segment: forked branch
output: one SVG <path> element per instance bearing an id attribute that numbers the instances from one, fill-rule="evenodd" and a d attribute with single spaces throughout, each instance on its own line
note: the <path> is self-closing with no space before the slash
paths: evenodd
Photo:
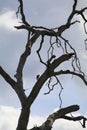
<path id="1" fill-rule="evenodd" d="M 47 68 L 39 78 L 36 83 L 33 87 L 31 92 L 29 96 L 28 97 L 28 105 L 31 106 L 34 101 L 39 93 L 44 84 L 47 80 L 49 78 L 52 76 L 53 76 L 54 72 L 54 68 L 55 70 L 56 68 L 57 67 L 62 63 L 65 61 L 69 60 L 74 54 L 72 53 L 68 53 L 70 54 L 65 54 L 56 59 L 51 63 L 49 67 L 47 67 Z"/>
<path id="2" fill-rule="evenodd" d="M 66 114 L 77 111 L 79 110 L 79 106 L 77 105 L 73 105 L 65 108 L 60 109 L 57 111 L 48 116 L 47 120 L 40 126 L 35 128 L 35 127 L 30 130 L 51 130 L 53 125 L 55 121 L 55 120 L 63 118 L 64 119 L 75 121 L 83 120 L 83 125 L 84 129 L 86 126 L 84 124 L 84 120 L 86 124 L 87 117 L 86 119 L 84 116 L 70 117 L 66 115 Z"/>

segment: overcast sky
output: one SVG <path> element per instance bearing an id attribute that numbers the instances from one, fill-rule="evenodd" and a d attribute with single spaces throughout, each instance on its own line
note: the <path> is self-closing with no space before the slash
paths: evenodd
<path id="1" fill-rule="evenodd" d="M 14 74 L 16 73 L 16 69 L 18 64 L 19 58 L 21 54 L 24 50 L 27 39 L 27 35 L 26 31 L 18 31 L 14 29 L 14 25 L 19 25 L 20 20 L 16 18 L 15 12 L 17 11 L 18 4 L 17 0 L 11 1 L 13 0 L 6 0 L 5 2 L 2 0 L 0 2 L 0 64 L 14 79 Z M 65 0 L 25 0 L 24 4 L 25 6 L 26 17 L 30 24 L 33 25 L 39 25 L 51 28 L 51 27 L 55 27 L 65 23 L 69 14 L 72 8 L 73 2 L 73 0 L 67 0 L 65 4 Z M 17 123 L 17 122 L 21 108 L 18 98 L 15 93 L 11 88 L 4 80 L 0 75 L 0 130 L 15 130 Z M 60 77 L 60 79 L 64 87 L 64 89 L 61 96 L 62 96 L 63 103 L 62 106 L 65 107 L 69 105 L 76 104 L 80 105 L 80 111 L 78 111 L 78 115 L 79 114 L 87 115 L 87 86 L 85 86 L 83 82 L 78 78 L 70 76 L 65 76 L 67 77 Z M 33 105 L 31 111 L 30 127 L 34 126 L 36 124 L 42 123 L 51 112 L 58 108 L 60 103 L 58 95 L 60 89 L 56 87 L 52 93 L 50 95 L 44 96 L 44 94 L 47 90 L 46 86 L 44 86 L 44 87 Z M 76 49 L 81 63 L 82 69 L 87 75 L 87 52 L 85 49 L 84 40 L 86 37 L 82 25 L 83 21 L 81 19 L 81 24 L 77 25 L 79 24 L 74 25 L 71 29 L 67 31 L 64 35 Z M 33 47 L 32 54 L 26 64 L 24 70 L 24 85 L 26 89 L 29 89 L 25 92 L 28 94 L 31 89 L 31 87 L 34 83 L 36 81 L 35 76 L 37 74 L 42 72 L 40 71 L 43 71 L 41 66 L 39 66 L 38 59 L 36 55 L 35 54 L 34 49 L 37 48 L 37 44 Z M 82 129 L 80 124 L 76 122 L 71 125 L 70 122 L 62 120 L 58 120 L 54 125 L 54 129 L 53 130 L 61 129 L 62 130 L 82 130 Z M 78 8 L 85 7 L 87 4 L 87 0 L 81 1 L 83 0 L 77 0 L 79 1 L 78 6 Z M 35 68 L 34 72 L 32 70 Z"/>

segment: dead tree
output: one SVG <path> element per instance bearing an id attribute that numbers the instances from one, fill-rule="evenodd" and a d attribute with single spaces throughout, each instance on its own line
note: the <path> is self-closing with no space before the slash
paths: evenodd
<path id="1" fill-rule="evenodd" d="M 18 122 L 17 129 L 15 130 L 26 130 L 27 128 L 28 123 L 30 114 L 30 110 L 33 103 L 38 95 L 44 84 L 44 83 L 48 82 L 48 92 L 44 94 L 48 94 L 54 89 L 55 85 L 57 85 L 59 84 L 61 88 L 61 90 L 59 94 L 60 102 L 60 109 L 54 113 L 50 114 L 45 122 L 40 126 L 32 128 L 32 130 L 51 130 L 53 125 L 54 121 L 60 118 L 64 118 L 63 119 L 76 121 L 83 120 L 83 124 L 82 125 L 84 129 L 86 127 L 85 122 L 86 122 L 86 118 L 83 116 L 71 117 L 73 116 L 67 116 L 66 114 L 79 110 L 79 106 L 78 105 L 74 105 L 64 108 L 62 108 L 62 104 L 61 93 L 64 86 L 63 86 L 58 77 L 61 75 L 65 75 L 69 74 L 79 77 L 87 86 L 87 80 L 86 82 L 85 74 L 82 72 L 80 64 L 79 59 L 77 56 L 76 50 L 73 47 L 66 38 L 62 36 L 62 33 L 68 29 L 70 29 L 70 27 L 77 23 L 80 23 L 80 21 L 76 20 L 77 21 L 73 21 L 73 17 L 76 16 L 80 15 L 84 21 L 84 29 L 86 34 L 86 29 L 85 25 L 87 22 L 86 18 L 85 17 L 84 12 L 87 11 L 87 7 L 80 9 L 82 10 L 77 10 L 77 6 L 78 0 L 73 0 L 73 4 L 71 13 L 70 13 L 65 24 L 58 27 L 52 28 L 48 28 L 41 26 L 31 26 L 29 22 L 26 19 L 25 12 L 24 14 L 24 9 L 23 0 L 18 0 L 19 4 L 19 5 L 18 9 L 16 13 L 17 17 L 20 13 L 21 19 L 21 23 L 23 23 L 19 26 L 15 26 L 16 29 L 21 30 L 26 30 L 28 34 L 27 42 L 26 44 L 25 51 L 21 54 L 15 76 L 16 80 L 15 80 L 6 72 L 2 66 L 0 66 L 0 75 L 4 78 L 7 83 L 9 83 L 16 93 L 20 101 L 22 109 L 21 110 L 20 116 Z M 44 65 L 45 67 L 45 69 L 40 76 L 38 74 L 37 79 L 37 80 L 28 96 L 27 97 L 24 90 L 23 77 L 23 72 L 24 66 L 28 57 L 31 55 L 31 50 L 33 46 L 34 43 L 35 45 L 37 38 L 40 41 L 38 50 L 36 50 L 36 53 L 38 56 L 40 64 Z M 46 37 L 50 38 L 49 39 L 49 47 L 47 52 L 47 56 L 48 58 L 44 61 L 42 57 L 40 52 L 43 50 L 43 46 L 45 42 Z M 72 70 L 61 70 L 57 71 L 57 69 L 59 66 L 59 65 L 64 63 L 70 59 Z M 62 54 L 61 56 L 55 55 L 55 48 L 61 49 L 63 53 Z M 56 79 L 56 83 L 53 84 L 50 88 L 51 80 L 54 77 Z"/>

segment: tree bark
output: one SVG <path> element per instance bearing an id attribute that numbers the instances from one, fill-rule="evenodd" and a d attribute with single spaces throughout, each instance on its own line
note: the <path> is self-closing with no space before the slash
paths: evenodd
<path id="1" fill-rule="evenodd" d="M 24 107 L 26 108 L 21 109 L 21 112 L 18 123 L 17 128 L 16 130 L 27 130 L 27 127 L 29 119 L 30 111 L 29 107 Z"/>

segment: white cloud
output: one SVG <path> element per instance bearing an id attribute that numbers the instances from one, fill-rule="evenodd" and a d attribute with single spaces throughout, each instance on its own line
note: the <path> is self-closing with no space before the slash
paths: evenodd
<path id="1" fill-rule="evenodd" d="M 19 25 L 18 20 L 16 17 L 15 11 L 11 10 L 6 10 L 1 13 L 0 14 L 0 28 L 4 28 L 12 31 L 16 31 L 15 27 L 14 29 L 15 24 L 16 26 Z"/>
<path id="2" fill-rule="evenodd" d="M 80 123 L 78 122 L 68 121 L 61 119 L 59 119 L 59 120 L 55 122 L 53 126 L 53 130 L 59 130 L 57 129 L 64 130 L 83 130 L 83 129 Z"/>
<path id="3" fill-rule="evenodd" d="M 4 106 L 0 106 L 0 130 L 6 130 L 4 129 L 9 130 L 15 130 L 17 125 L 18 118 L 19 118 L 20 111 L 21 110 L 16 108 Z M 78 122 L 67 121 L 62 119 L 60 119 L 56 121 L 53 126 L 53 130 L 59 130 L 57 129 L 66 130 L 79 130 L 77 129 L 82 130 L 84 129 L 82 128 L 80 123 Z M 37 126 L 42 124 L 45 120 L 46 119 L 45 117 L 41 117 L 41 116 L 36 115 L 31 117 L 30 116 L 29 127 L 27 128 L 31 128 L 35 126 L 36 124 Z"/>
<path id="4" fill-rule="evenodd" d="M 28 127 L 31 128 L 35 126 L 40 126 L 45 120 L 45 118 L 40 116 L 35 115 L 35 116 L 30 117 L 30 119 Z"/>
<path id="5" fill-rule="evenodd" d="M 0 106 L 0 130 L 6 130 L 4 129 L 9 130 L 15 130 L 16 128 L 17 122 L 19 115 L 19 110 L 12 107 L 2 106 Z"/>

